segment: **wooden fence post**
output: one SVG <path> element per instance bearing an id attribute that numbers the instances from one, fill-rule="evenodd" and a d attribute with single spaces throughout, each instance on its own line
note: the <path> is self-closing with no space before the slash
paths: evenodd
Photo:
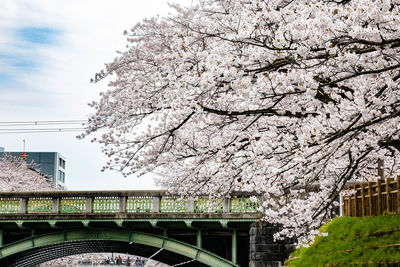
<path id="1" fill-rule="evenodd" d="M 400 175 L 398 176 L 397 177 L 397 213 L 400 213 Z"/>
<path id="2" fill-rule="evenodd" d="M 369 203 L 369 216 L 373 216 L 372 201 L 372 182 L 368 182 L 368 187 Z"/>
<path id="3" fill-rule="evenodd" d="M 390 204 L 390 184 L 391 180 L 392 179 L 388 178 L 386 180 L 385 191 L 386 189 L 386 212 L 389 213 L 390 213 L 391 209 Z"/>
<path id="4" fill-rule="evenodd" d="M 354 197 L 354 216 L 357 217 L 357 212 L 358 208 L 357 201 L 357 194 L 358 190 L 357 189 L 357 185 L 354 185 L 353 189 L 355 190 Z"/>
<path id="5" fill-rule="evenodd" d="M 365 193 L 364 188 L 365 184 L 363 183 L 361 183 L 361 216 L 364 217 L 365 215 Z"/>
<path id="6" fill-rule="evenodd" d="M 382 213 L 381 196 L 381 181 L 383 180 L 379 179 L 378 178 L 377 185 L 378 199 L 377 214 L 375 215 L 381 215 Z"/>
<path id="7" fill-rule="evenodd" d="M 347 196 L 348 202 L 348 209 L 347 207 L 348 211 L 348 216 L 352 216 L 352 210 L 351 206 L 352 208 L 351 201 L 351 196 L 349 195 Z"/>

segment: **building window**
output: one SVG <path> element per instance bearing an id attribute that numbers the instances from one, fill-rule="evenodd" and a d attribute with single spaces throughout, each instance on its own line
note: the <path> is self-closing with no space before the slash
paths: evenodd
<path id="1" fill-rule="evenodd" d="M 59 158 L 59 166 L 64 169 L 65 169 L 65 160 L 64 160 L 61 158 Z"/>
<path id="2" fill-rule="evenodd" d="M 61 171 L 59 171 L 59 181 L 63 183 L 65 183 L 65 173 Z"/>

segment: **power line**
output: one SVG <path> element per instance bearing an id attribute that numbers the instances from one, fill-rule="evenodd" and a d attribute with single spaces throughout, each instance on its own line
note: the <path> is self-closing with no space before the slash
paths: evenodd
<path id="1" fill-rule="evenodd" d="M 19 131 L 21 130 L 16 129 L 12 131 L 0 131 L 0 135 L 3 134 L 7 134 L 26 133 L 52 133 L 71 132 L 81 132 L 85 130 L 84 128 L 79 129 L 79 128 L 72 129 L 64 128 L 60 128 L 58 129 L 52 129 L 42 130 L 40 129 L 24 130 Z"/>
<path id="2" fill-rule="evenodd" d="M 56 128 L 11 128 L 1 129 L 0 127 L 0 131 L 10 131 L 17 130 L 26 131 L 43 130 L 60 130 L 64 129 L 69 130 L 77 130 L 86 129 L 82 127 L 76 127 L 66 128 L 58 127 Z"/>
<path id="3" fill-rule="evenodd" d="M 14 130 L 23 131 L 52 131 L 71 130 L 82 130 L 86 128 L 78 127 L 80 128 L 75 127 L 73 128 L 36 128 L 38 129 L 32 128 L 11 128 L 1 129 L 0 127 L 0 132 L 3 131 L 16 131 Z"/>
<path id="4" fill-rule="evenodd" d="M 87 121 L 85 120 L 37 120 L 33 121 L 0 121 L 0 134 L 15 134 L 19 133 L 23 134 L 32 133 L 49 133 L 72 132 L 81 132 L 85 130 L 84 126 Z"/>
<path id="5" fill-rule="evenodd" d="M 0 134 L 15 134 L 19 133 L 21 134 L 28 133 L 50 133 L 73 132 L 83 132 L 88 128 L 84 128 L 88 125 L 88 120 L 37 120 L 35 121 L 0 121 Z"/>
<path id="6" fill-rule="evenodd" d="M 73 122 L 77 123 L 81 122 L 85 122 L 88 120 L 37 120 L 33 121 L 0 121 L 0 124 L 5 123 L 20 123 L 18 124 L 25 123 L 51 123 L 68 122 Z"/>
<path id="7" fill-rule="evenodd" d="M 71 125 L 78 124 L 82 125 L 87 124 L 87 120 L 53 120 L 51 121 L 0 121 L 0 127 L 9 126 L 31 126 L 50 125 Z"/>
<path id="8" fill-rule="evenodd" d="M 70 122 L 72 123 L 58 123 L 40 124 L 36 123 L 16 124 L 0 124 L 0 127 L 4 127 L 9 126 L 13 127 L 16 126 L 47 126 L 64 125 L 85 125 L 85 123 L 74 123 Z"/>

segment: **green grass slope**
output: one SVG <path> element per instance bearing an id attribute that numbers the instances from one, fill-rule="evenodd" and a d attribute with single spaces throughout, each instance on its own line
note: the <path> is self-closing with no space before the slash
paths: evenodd
<path id="1" fill-rule="evenodd" d="M 384 216 L 358 218 L 352 217 L 345 217 L 337 218 L 322 227 L 320 231 L 329 233 L 327 237 L 317 237 L 313 245 L 307 248 L 300 248 L 293 252 L 285 265 L 292 267 L 299 266 L 303 267 L 320 266 L 400 266 L 400 215 L 382 215 Z"/>

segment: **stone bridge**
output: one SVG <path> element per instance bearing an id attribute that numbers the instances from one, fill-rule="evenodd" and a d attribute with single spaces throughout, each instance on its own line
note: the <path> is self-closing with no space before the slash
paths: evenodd
<path id="1" fill-rule="evenodd" d="M 110 252 L 125 253 L 153 259 L 174 266 L 268 266 L 261 263 L 268 253 L 270 261 L 283 260 L 287 255 L 283 245 L 276 246 L 271 239 L 273 228 L 260 228 L 258 223 L 260 216 L 258 209 L 259 203 L 250 201 L 251 194 L 243 192 L 232 194 L 228 198 L 219 200 L 204 198 L 193 200 L 181 199 L 168 195 L 163 191 L 92 191 L 88 192 L 72 191 L 57 191 L 51 192 L 0 193 L 0 266 L 31 266 L 61 257 L 83 253 Z"/>

